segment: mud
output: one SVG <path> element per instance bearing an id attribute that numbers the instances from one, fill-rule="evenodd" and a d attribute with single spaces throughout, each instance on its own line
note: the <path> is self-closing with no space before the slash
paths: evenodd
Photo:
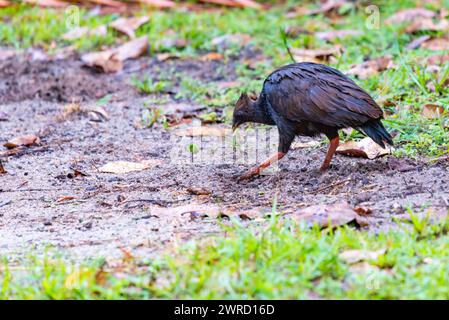
<path id="1" fill-rule="evenodd" d="M 130 62 L 122 73 L 115 75 L 103 75 L 82 67 L 76 58 L 34 62 L 21 57 L 14 57 L 0 63 L 0 110 L 1 144 L 13 137 L 29 134 L 39 135 L 41 144 L 10 154 L 4 148 L 0 150 L 3 164 L 8 173 L 0 175 L 0 252 L 12 259 L 34 252 L 44 252 L 48 246 L 75 257 L 117 257 L 123 255 L 121 247 L 138 256 L 145 256 L 189 240 L 219 234 L 221 229 L 215 216 L 203 217 L 210 207 L 215 206 L 232 211 L 271 207 L 275 196 L 280 210 L 292 210 L 314 204 L 346 202 L 371 209 L 366 229 L 377 231 L 395 226 L 394 218 L 405 218 L 407 206 L 423 213 L 429 207 L 436 213 L 447 212 L 449 199 L 449 172 L 447 162 L 430 165 L 423 160 L 397 159 L 392 156 L 371 160 L 336 155 L 328 173 L 318 174 L 318 168 L 325 155 L 325 146 L 292 150 L 280 163 L 280 171 L 273 175 L 263 176 L 248 182 L 237 182 L 235 176 L 247 169 L 246 165 L 228 164 L 177 165 L 170 160 L 171 133 L 160 126 L 145 130 L 138 125 L 147 98 L 140 95 L 128 83 L 132 76 L 150 72 L 156 76 L 167 70 L 190 72 L 193 77 L 211 81 L 232 81 L 235 77 L 232 63 L 224 65 L 220 62 L 176 61 L 158 62 L 154 60 L 142 59 Z M 159 159 L 161 164 L 151 169 L 124 174 L 101 173 L 98 169 L 107 162 L 121 160 L 137 162 L 146 159 Z M 107 119 L 84 112 L 61 119 L 66 103 L 78 99 L 85 107 L 106 94 L 111 94 L 111 100 L 103 107 L 108 115 Z M 182 206 L 189 204 L 202 204 L 185 214 L 159 209 Z M 210 194 L 196 195 L 187 190 L 192 187 L 206 189 Z M 261 223 L 257 220 L 243 223 L 254 224 Z M 302 142 L 309 138 L 297 138 Z"/>

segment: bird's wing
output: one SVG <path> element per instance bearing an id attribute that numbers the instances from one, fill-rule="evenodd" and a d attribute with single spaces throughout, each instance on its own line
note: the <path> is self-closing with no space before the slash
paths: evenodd
<path id="1" fill-rule="evenodd" d="M 381 109 L 367 93 L 351 80 L 336 70 L 322 65 L 311 64 L 303 67 L 284 68 L 269 76 L 265 82 L 264 89 L 267 98 L 275 112 L 285 119 L 291 121 L 310 121 L 336 127 L 356 127 L 371 119 L 380 119 L 383 113 Z"/>

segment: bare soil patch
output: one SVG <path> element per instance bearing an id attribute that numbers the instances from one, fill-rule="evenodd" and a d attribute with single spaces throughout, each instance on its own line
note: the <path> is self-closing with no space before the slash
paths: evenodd
<path id="1" fill-rule="evenodd" d="M 30 247 L 42 252 L 49 245 L 80 258 L 105 256 L 114 257 L 122 255 L 120 248 L 125 248 L 136 255 L 147 255 L 192 238 L 201 238 L 221 232 L 219 220 L 212 213 L 205 217 L 209 207 L 215 206 L 233 211 L 261 208 L 269 210 L 276 194 L 279 207 L 288 211 L 314 204 L 347 202 L 354 206 L 360 205 L 371 209 L 366 229 L 377 231 L 394 225 L 394 218 L 407 218 L 406 207 L 413 207 L 415 211 L 424 212 L 432 206 L 432 213 L 447 212 L 449 199 L 449 172 L 447 162 L 430 165 L 420 160 L 386 157 L 373 160 L 336 156 L 329 172 L 322 175 L 317 172 L 327 147 L 292 150 L 280 163 L 281 171 L 275 175 L 261 177 L 248 182 L 237 183 L 235 176 L 247 168 L 242 165 L 220 164 L 212 165 L 180 166 L 170 162 L 170 132 L 162 128 L 142 129 L 138 125 L 146 98 L 140 95 L 129 84 L 130 76 L 148 73 L 158 76 L 165 72 L 188 72 L 191 76 L 210 81 L 229 81 L 235 78 L 232 62 L 225 65 L 220 61 L 207 62 L 191 60 L 158 62 L 154 59 L 140 59 L 127 63 L 124 72 L 116 75 L 103 75 L 82 67 L 75 57 L 53 61 L 35 61 L 19 56 L 0 62 L 0 108 L 1 144 L 14 137 L 29 134 L 38 135 L 41 140 L 39 144 L 12 154 L 2 148 L 2 161 L 7 173 L 0 175 L 0 251 L 12 258 L 29 253 Z M 59 118 L 67 103 L 77 99 L 87 104 L 109 93 L 113 96 L 104 108 L 109 119 L 94 117 L 88 113 L 78 113 L 66 119 Z M 97 169 L 111 161 L 124 161 L 139 162 L 147 159 L 157 159 L 162 163 L 150 169 L 123 174 L 102 173 Z M 200 203 L 203 206 L 183 213 L 164 209 Z M 208 191 L 197 195 L 199 188 Z M 246 221 L 243 223 L 260 223 L 260 221 Z"/>

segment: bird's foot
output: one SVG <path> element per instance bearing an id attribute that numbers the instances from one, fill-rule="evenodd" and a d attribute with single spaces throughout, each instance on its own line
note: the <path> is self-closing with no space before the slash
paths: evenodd
<path id="1" fill-rule="evenodd" d="M 260 167 L 256 166 L 258 167 L 254 167 L 243 174 L 239 177 L 238 176 L 238 181 L 248 180 L 254 177 L 259 175 L 260 173 Z"/>

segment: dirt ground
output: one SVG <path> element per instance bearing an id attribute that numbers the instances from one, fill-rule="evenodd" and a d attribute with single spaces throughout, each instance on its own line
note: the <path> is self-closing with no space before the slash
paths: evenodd
<path id="1" fill-rule="evenodd" d="M 228 164 L 182 166 L 171 163 L 169 155 L 171 147 L 170 132 L 159 126 L 149 129 L 138 125 L 147 97 L 140 95 L 128 82 L 134 74 L 148 74 L 157 78 L 162 73 L 183 71 L 198 79 L 221 82 L 235 80 L 232 62 L 224 66 L 220 61 L 207 62 L 190 60 L 177 60 L 162 62 L 146 58 L 128 62 L 120 74 L 106 75 L 84 68 L 76 57 L 50 61 L 34 61 L 25 55 L 0 61 L 0 144 L 14 137 L 30 134 L 38 135 L 41 141 L 38 145 L 11 152 L 2 147 L 0 155 L 7 173 L 0 175 L 0 252 L 12 259 L 31 252 L 42 252 L 50 246 L 75 257 L 117 257 L 123 254 L 120 248 L 125 248 L 138 256 L 158 252 L 167 246 L 221 232 L 220 223 L 214 216 L 202 217 L 216 207 L 233 211 L 261 208 L 270 209 L 275 194 L 281 210 L 293 210 L 314 204 L 346 202 L 372 209 L 366 228 L 376 231 L 394 225 L 394 218 L 403 218 L 408 206 L 419 212 L 430 206 L 436 212 L 447 211 L 449 204 L 449 172 L 447 163 L 426 164 L 424 160 L 398 159 L 391 156 L 370 160 L 337 155 L 329 172 L 321 175 L 317 171 L 326 151 L 325 146 L 292 150 L 280 163 L 280 172 L 274 175 L 260 177 L 248 182 L 237 182 L 235 176 L 245 170 L 247 166 Z M 109 161 L 123 160 L 136 162 L 147 159 L 159 159 L 161 164 L 149 169 L 123 174 L 102 173 L 97 169 Z M 108 117 L 104 117 L 94 112 L 80 112 L 64 117 L 64 106 L 73 101 L 81 101 L 82 106 L 89 106 L 106 94 L 111 94 L 111 99 L 104 107 Z M 187 190 L 192 187 L 205 189 L 211 194 L 195 195 Z M 188 104 L 189 100 L 174 102 Z M 243 223 L 260 223 L 251 220 Z M 297 138 L 308 142 L 309 138 Z"/>

